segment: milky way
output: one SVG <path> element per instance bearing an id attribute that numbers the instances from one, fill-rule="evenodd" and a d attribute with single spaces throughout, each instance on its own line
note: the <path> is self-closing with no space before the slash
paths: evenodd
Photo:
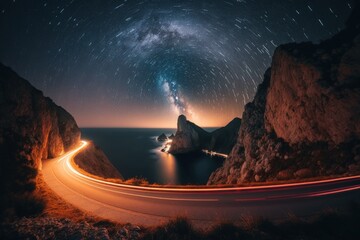
<path id="1" fill-rule="evenodd" d="M 185 114 L 191 119 L 205 126 L 224 124 L 237 116 L 241 116 L 245 104 L 252 99 L 266 69 L 270 66 L 272 54 L 278 45 L 289 42 L 313 41 L 318 42 L 336 33 L 342 29 L 352 7 L 352 1 L 289 1 L 250 0 L 222 1 L 86 1 L 24 1 L 2 1 L 0 8 L 0 60 L 12 68 L 73 114 L 81 126 L 175 126 L 177 114 Z"/>

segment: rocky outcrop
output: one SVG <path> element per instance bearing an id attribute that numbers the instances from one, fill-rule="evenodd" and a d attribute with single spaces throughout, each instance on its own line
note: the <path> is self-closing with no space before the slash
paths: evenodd
<path id="1" fill-rule="evenodd" d="M 333 49 L 327 49 L 326 45 L 315 46 L 306 44 L 298 45 L 291 44 L 282 46 L 276 50 L 274 55 L 271 74 L 271 81 L 267 96 L 267 104 L 265 110 L 266 130 L 275 132 L 277 136 L 292 144 L 304 142 L 327 142 L 333 144 L 339 144 L 360 135 L 359 115 L 360 111 L 359 107 L 360 97 L 358 93 L 360 70 L 360 35 L 351 43 L 345 43 Z"/>
<path id="2" fill-rule="evenodd" d="M 209 143 L 206 149 L 210 151 L 213 151 L 226 154 L 230 153 L 230 152 L 235 144 L 238 136 L 238 132 L 241 124 L 241 119 L 237 118 L 234 118 L 233 120 L 224 127 L 218 129 L 212 132 L 211 133 L 211 138 Z"/>
<path id="3" fill-rule="evenodd" d="M 75 156 L 74 161 L 76 165 L 87 172 L 93 175 L 99 176 L 103 178 L 110 178 L 124 180 L 122 176 L 119 172 L 111 163 L 103 151 L 97 146 L 92 142 L 90 142 L 83 151 L 80 152 Z"/>
<path id="4" fill-rule="evenodd" d="M 247 166 L 246 159 L 253 159 L 252 164 L 256 164 L 256 159 L 251 158 L 259 153 L 259 149 L 261 145 L 262 136 L 267 136 L 264 127 L 264 108 L 266 100 L 266 94 L 270 78 L 270 69 L 265 74 L 263 83 L 258 86 L 257 92 L 253 101 L 245 106 L 245 110 L 242 117 L 242 121 L 237 140 L 228 158 L 224 162 L 223 166 L 212 173 L 208 181 L 208 184 L 231 184 L 243 182 L 243 176 L 247 174 L 247 172 L 241 170 L 243 165 Z M 253 172 L 249 172 L 249 174 Z"/>
<path id="5" fill-rule="evenodd" d="M 206 131 L 192 122 L 188 121 L 184 115 L 180 115 L 178 119 L 178 126 L 177 131 L 175 135 L 172 140 L 171 146 L 169 152 L 173 154 L 181 154 L 195 152 L 204 149 L 218 152 L 228 154 L 234 145 L 236 141 L 238 132 L 241 122 L 240 118 L 236 118 L 229 123 L 229 124 L 210 133 Z"/>
<path id="6" fill-rule="evenodd" d="M 169 149 L 169 153 L 176 154 L 180 154 L 189 153 L 201 150 L 202 146 L 204 142 L 208 142 L 209 137 L 210 137 L 209 133 L 204 130 L 195 124 L 187 120 L 185 115 L 180 115 L 178 118 L 177 127 L 177 131 Z"/>
<path id="7" fill-rule="evenodd" d="M 3 207 L 16 203 L 7 198 L 10 194 L 16 196 L 24 192 L 30 192 L 35 189 L 37 172 L 41 167 L 41 160 L 58 156 L 69 149 L 77 145 L 80 140 L 80 131 L 73 117 L 62 108 L 58 106 L 49 98 L 43 96 L 42 92 L 36 89 L 27 81 L 19 76 L 10 69 L 0 64 L 0 165 L 0 183 L 2 191 L 0 205 Z"/>
<path id="8" fill-rule="evenodd" d="M 167 141 L 168 140 L 167 136 L 163 133 L 157 137 L 157 140 L 161 142 Z"/>
<path id="9" fill-rule="evenodd" d="M 277 48 L 274 54 L 271 67 L 265 74 L 263 83 L 259 87 L 253 101 L 246 105 L 237 141 L 224 165 L 213 173 L 209 179 L 208 184 L 232 184 L 257 181 L 271 181 L 354 173 L 360 171 L 360 41 L 359 18 L 353 16 L 347 24 L 347 28 L 332 38 L 319 44 L 305 43 L 283 45 Z"/>

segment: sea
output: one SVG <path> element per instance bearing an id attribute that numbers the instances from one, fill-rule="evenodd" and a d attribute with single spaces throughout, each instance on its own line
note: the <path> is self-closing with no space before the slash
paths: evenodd
<path id="1" fill-rule="evenodd" d="M 134 177 L 141 178 L 145 178 L 149 183 L 166 184 L 197 185 L 206 183 L 211 173 L 223 164 L 224 159 L 220 157 L 211 156 L 201 153 L 193 155 L 186 155 L 176 156 L 161 151 L 165 143 L 157 141 L 157 137 L 164 132 L 168 136 L 175 133 L 177 129 L 160 129 L 138 128 L 82 128 L 82 138 L 86 140 L 91 140 L 103 150 L 111 162 L 119 171 L 126 180 Z M 205 128 L 205 130 L 211 132 L 215 128 Z"/>

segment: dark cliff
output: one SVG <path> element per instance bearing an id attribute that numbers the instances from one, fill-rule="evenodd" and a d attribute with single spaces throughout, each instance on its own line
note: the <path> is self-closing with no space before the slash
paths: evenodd
<path id="1" fill-rule="evenodd" d="M 0 63 L 0 190 L 3 192 L 0 196 L 0 219 L 10 214 L 26 215 L 34 213 L 41 209 L 42 199 L 39 199 L 34 195 L 34 191 L 37 187 L 37 177 L 42 164 L 42 160 L 56 157 L 77 146 L 80 142 L 80 131 L 73 117 L 65 110 L 61 107 L 56 105 L 50 98 L 44 97 L 43 93 L 35 88 L 26 80 L 20 77 L 9 68 Z M 123 180 L 123 178 L 116 168 L 112 165 L 100 148 L 96 147 L 93 143 L 90 143 L 85 150 L 79 153 L 74 160 L 79 167 L 91 174 L 106 178 L 117 178 Z"/>
<path id="2" fill-rule="evenodd" d="M 0 204 L 2 209 L 12 206 L 16 209 L 17 199 L 22 199 L 24 193 L 28 197 L 36 187 L 36 179 L 38 170 L 41 169 L 41 160 L 58 156 L 75 146 L 80 142 L 80 131 L 73 117 L 62 108 L 56 105 L 50 98 L 44 97 L 42 92 L 36 89 L 26 80 L 20 77 L 10 69 L 0 64 L 0 172 L 1 200 Z"/>
<path id="3" fill-rule="evenodd" d="M 211 133 L 211 138 L 206 149 L 217 152 L 227 154 L 229 154 L 236 142 L 238 136 L 238 132 L 241 124 L 241 119 L 237 118 L 234 118 L 233 120 L 224 127 L 218 129 L 212 132 Z"/>
<path id="4" fill-rule="evenodd" d="M 122 176 L 119 172 L 111 163 L 105 154 L 102 149 L 95 145 L 94 143 L 90 142 L 86 149 L 77 154 L 74 159 L 75 164 L 79 166 L 82 169 L 91 174 L 104 178 L 108 178 L 124 180 Z"/>
<path id="5" fill-rule="evenodd" d="M 201 150 L 203 147 L 204 143 L 209 141 L 210 134 L 195 124 L 187 120 L 183 114 L 178 117 L 177 127 L 177 131 L 174 138 L 173 138 L 169 152 L 173 154 L 181 154 L 188 153 Z"/>
<path id="6" fill-rule="evenodd" d="M 230 184 L 257 181 L 271 181 L 343 174 L 352 174 L 360 171 L 360 39 L 359 18 L 353 16 L 358 12 L 356 8 L 345 29 L 330 39 L 319 44 L 305 43 L 297 44 L 293 43 L 280 46 L 275 51 L 270 69 L 265 74 L 263 83 L 259 87 L 253 101 L 246 105 L 237 141 L 224 165 L 213 173 L 209 179 L 208 184 L 216 184 L 223 183 Z"/>
<path id="7" fill-rule="evenodd" d="M 237 117 L 224 127 L 218 129 L 210 133 L 206 131 L 192 122 L 188 121 L 184 115 L 180 115 L 178 119 L 177 127 L 177 131 L 173 139 L 170 147 L 169 152 L 175 154 L 180 154 L 189 153 L 206 149 L 210 151 L 214 151 L 222 153 L 228 154 L 236 142 L 238 130 L 240 129 L 241 120 Z"/>

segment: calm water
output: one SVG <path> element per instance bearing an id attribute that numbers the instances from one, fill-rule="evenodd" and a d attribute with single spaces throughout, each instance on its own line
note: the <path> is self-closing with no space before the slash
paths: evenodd
<path id="1" fill-rule="evenodd" d="M 176 157 L 170 154 L 161 152 L 162 143 L 156 142 L 156 137 L 163 133 L 169 135 L 176 132 L 176 129 L 139 129 L 117 128 L 82 128 L 82 138 L 92 140 L 101 147 L 113 164 L 126 179 L 133 177 L 145 177 L 150 183 L 171 184 L 206 184 L 208 178 L 213 171 L 222 165 L 223 159 L 218 157 L 212 157 L 201 154 L 197 156 L 187 157 Z M 206 129 L 210 131 L 214 129 Z"/>

